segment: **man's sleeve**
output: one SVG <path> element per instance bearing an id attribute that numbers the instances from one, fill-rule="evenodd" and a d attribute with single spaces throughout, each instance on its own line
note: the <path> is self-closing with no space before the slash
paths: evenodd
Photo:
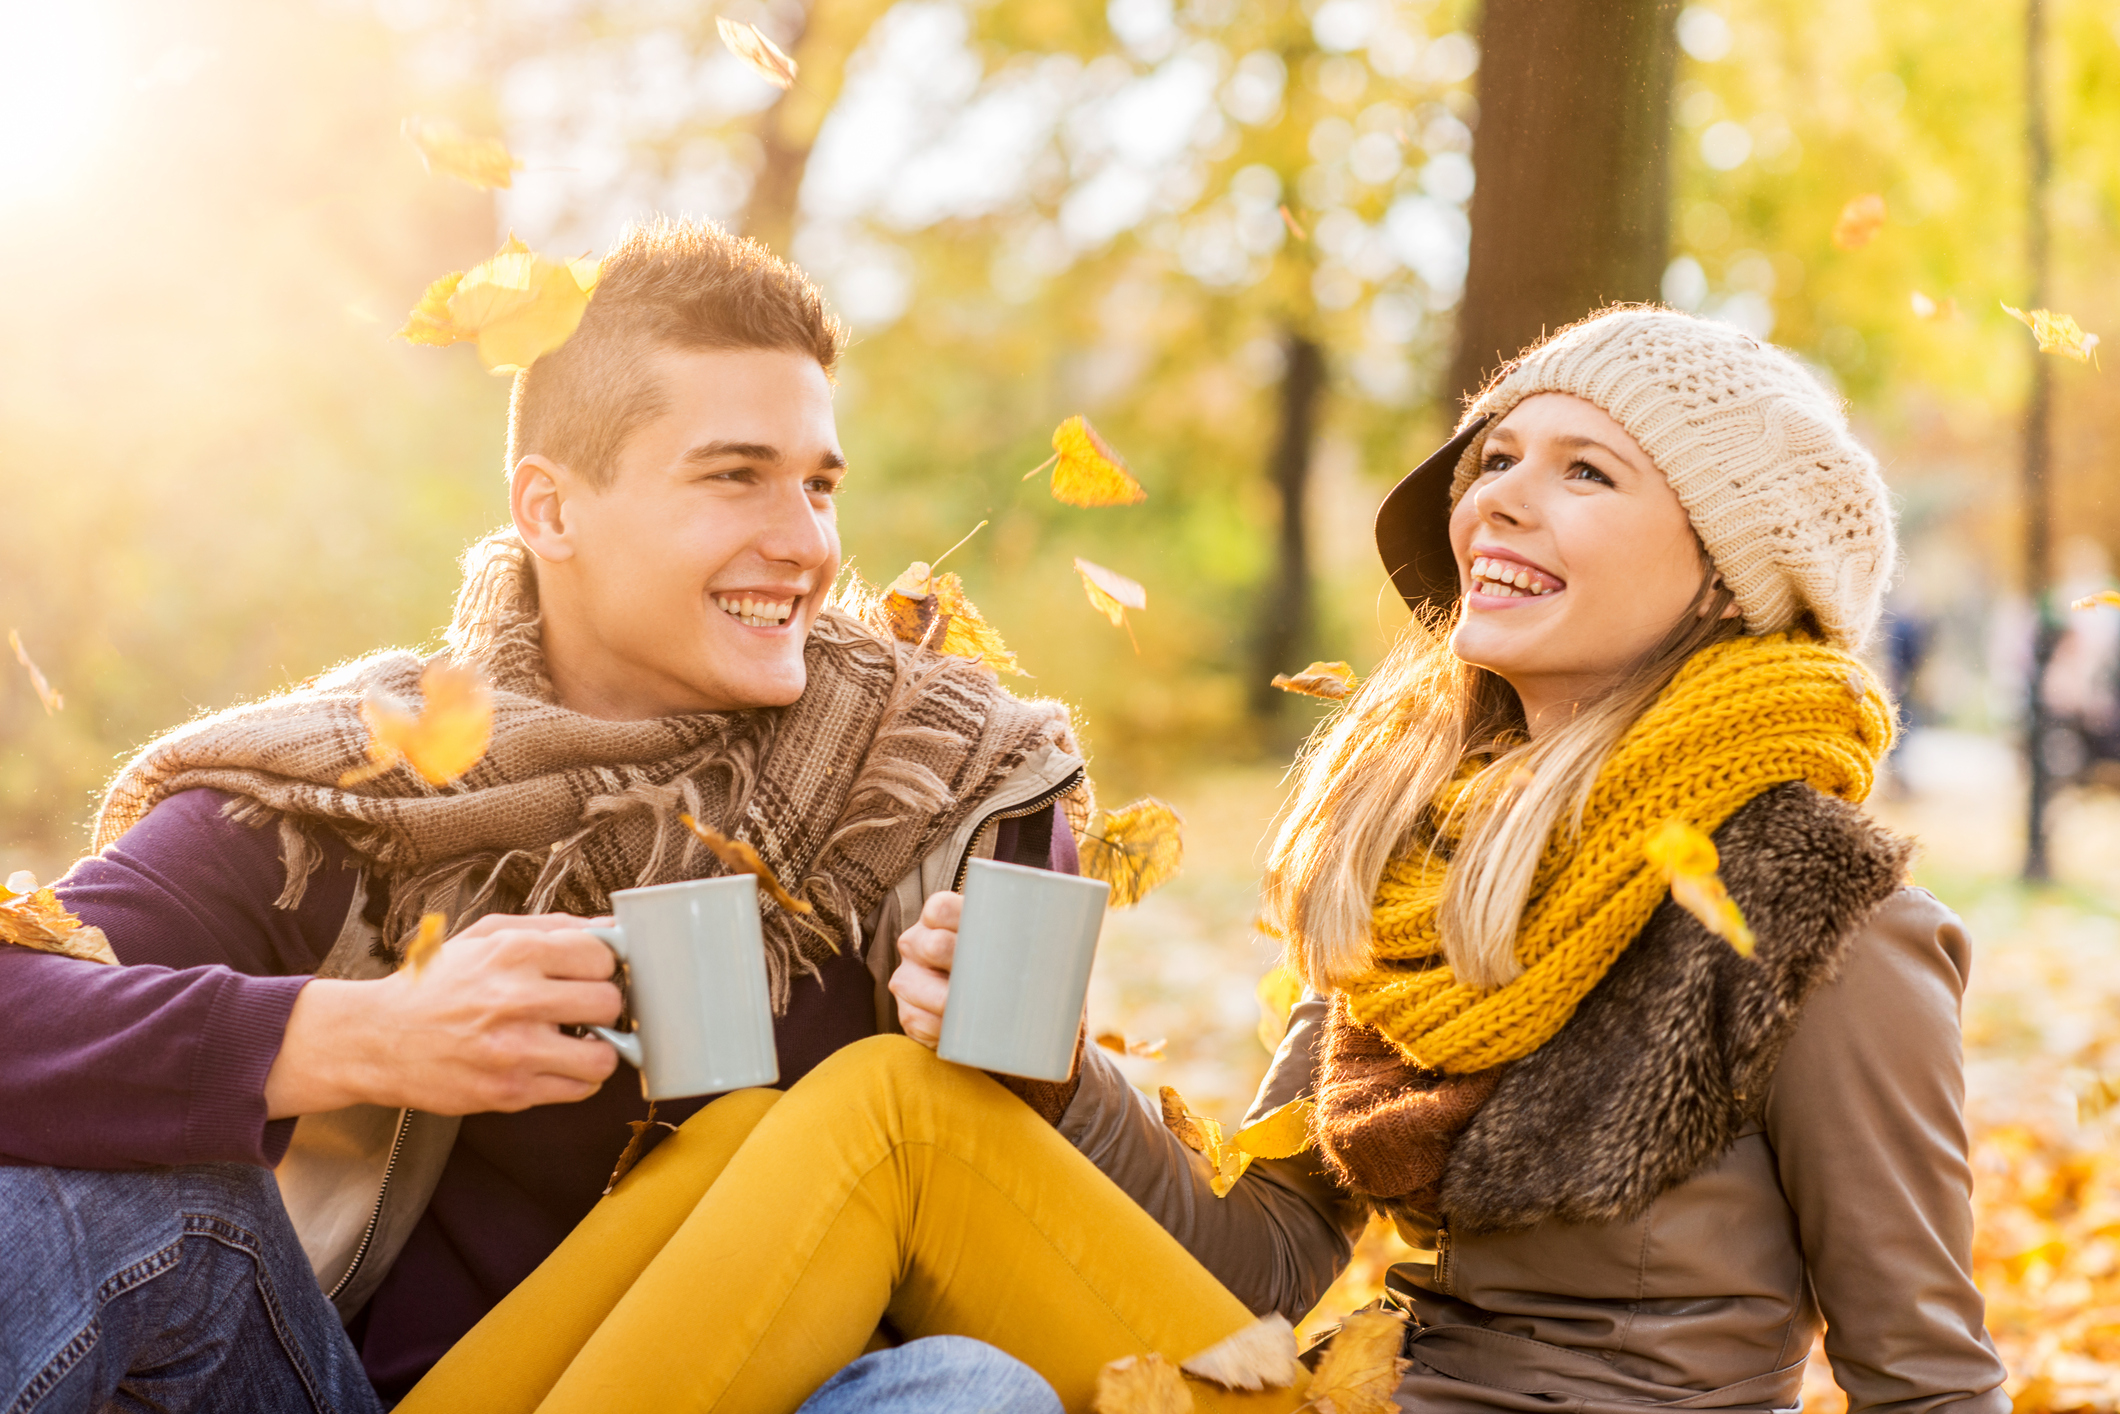
<path id="1" fill-rule="evenodd" d="M 0 946 L 0 989 L 11 1023 L 0 1031 L 0 1154 L 21 1162 L 104 1169 L 219 1161 L 274 1164 L 292 1135 L 292 1121 L 267 1122 L 263 1089 L 299 990 L 335 940 L 352 897 L 354 877 L 337 840 L 319 839 L 324 855 L 296 909 L 276 908 L 285 880 L 277 830 L 248 828 L 223 816 L 226 795 L 194 790 L 167 799 L 102 855 L 82 860 L 56 887 L 65 906 L 105 933 L 124 966 L 114 967 Z"/>

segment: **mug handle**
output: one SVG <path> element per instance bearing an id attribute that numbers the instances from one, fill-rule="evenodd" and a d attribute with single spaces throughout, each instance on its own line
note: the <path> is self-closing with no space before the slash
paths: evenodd
<path id="1" fill-rule="evenodd" d="M 600 1025 L 585 1025 L 585 1030 L 612 1045 L 626 1062 L 637 1070 L 644 1069 L 644 1057 L 641 1042 L 637 1033 L 622 1032 Z M 584 930 L 604 943 L 620 961 L 625 960 L 624 932 L 617 926 L 589 926 Z"/>

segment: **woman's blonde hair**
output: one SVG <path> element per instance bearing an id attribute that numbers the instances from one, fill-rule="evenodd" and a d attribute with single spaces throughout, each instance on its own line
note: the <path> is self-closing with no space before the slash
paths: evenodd
<path id="1" fill-rule="evenodd" d="M 1579 703 L 1569 721 L 1530 740 L 1518 696 L 1499 675 L 1460 660 L 1448 643 L 1457 614 L 1430 609 L 1416 614 L 1377 670 L 1348 702 L 1312 736 L 1296 766 L 1298 785 L 1272 849 L 1262 888 L 1265 920 L 1283 936 L 1288 962 L 1309 986 L 1331 987 L 1369 968 L 1372 901 L 1385 867 L 1401 850 L 1436 847 L 1435 801 L 1469 756 L 1489 757 L 1463 798 L 1439 917 L 1445 958 L 1460 981 L 1495 988 L 1519 975 L 1515 936 L 1546 843 L 1556 828 L 1575 830 L 1599 770 L 1618 741 L 1696 652 L 1740 633 L 1742 620 L 1725 612 L 1734 601 L 1703 551 L 1703 587 L 1667 636 L 1604 693 Z"/>

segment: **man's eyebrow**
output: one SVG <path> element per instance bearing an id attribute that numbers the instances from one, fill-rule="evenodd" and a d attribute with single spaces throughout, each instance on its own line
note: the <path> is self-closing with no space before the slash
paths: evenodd
<path id="1" fill-rule="evenodd" d="M 837 450 L 827 452 L 821 457 L 818 465 L 820 470 L 845 470 L 848 464 L 844 455 Z"/>
<path id="2" fill-rule="evenodd" d="M 776 463 L 784 459 L 781 450 L 770 445 L 723 440 L 718 440 L 690 448 L 682 460 L 686 462 L 706 462 L 730 457 L 765 462 Z"/>

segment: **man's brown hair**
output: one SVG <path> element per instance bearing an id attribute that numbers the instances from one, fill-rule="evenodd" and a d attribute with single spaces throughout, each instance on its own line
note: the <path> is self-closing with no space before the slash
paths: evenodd
<path id="1" fill-rule="evenodd" d="M 516 379 L 511 402 L 507 464 L 511 471 L 524 455 L 541 454 L 601 487 L 608 485 L 626 439 L 667 407 L 666 391 L 648 367 L 658 349 L 782 349 L 813 356 L 829 376 L 845 345 L 846 331 L 809 277 L 753 240 L 737 237 L 712 222 L 675 221 L 659 217 L 628 227 L 602 262 L 600 278 L 578 329 L 560 348 L 540 358 Z"/>

